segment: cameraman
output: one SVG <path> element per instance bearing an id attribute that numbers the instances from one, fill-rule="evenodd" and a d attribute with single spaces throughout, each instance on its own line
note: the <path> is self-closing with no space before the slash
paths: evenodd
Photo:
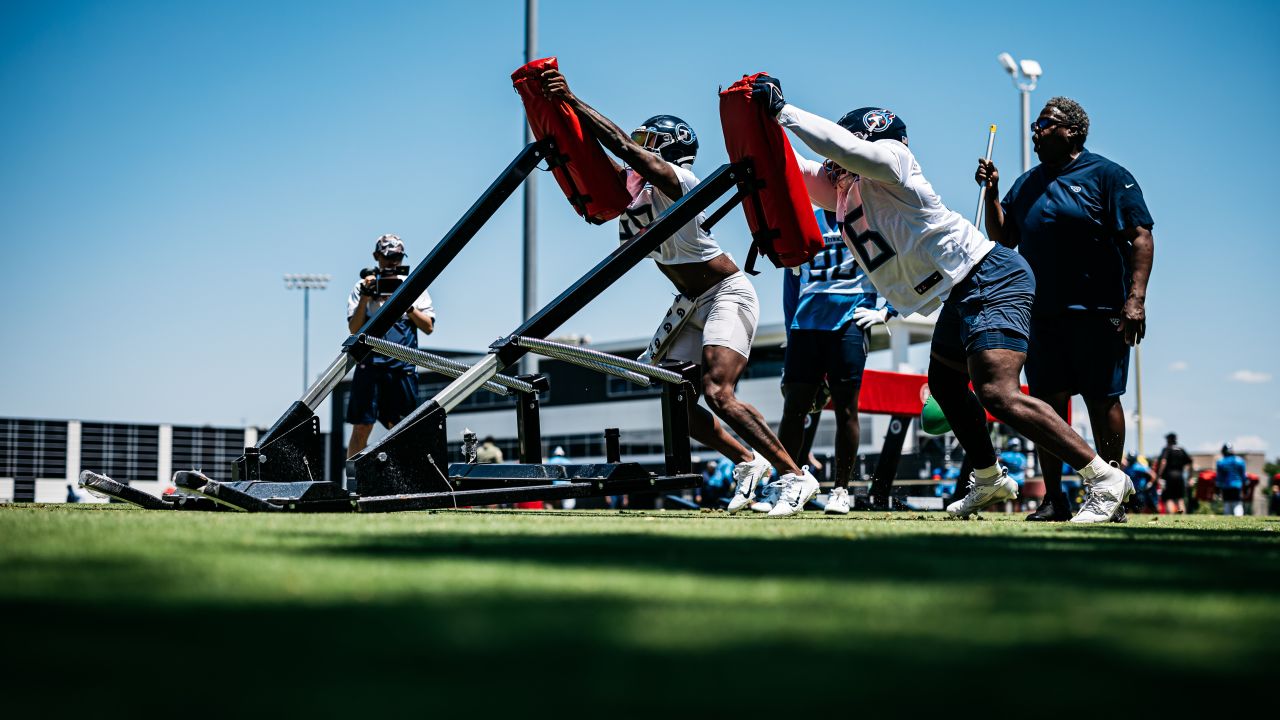
<path id="1" fill-rule="evenodd" d="M 365 448 L 375 420 L 389 428 L 409 414 L 418 405 L 416 369 L 410 364 L 371 352 L 356 368 L 347 405 L 346 420 L 353 428 L 348 448 L 348 459 Z M 379 293 L 379 280 L 400 277 L 404 274 L 399 269 L 405 256 L 404 245 L 398 236 L 387 234 L 377 239 L 373 256 L 378 263 L 377 272 L 368 273 L 354 286 L 348 301 L 348 326 L 351 333 L 356 333 L 365 323 L 390 298 L 390 293 Z M 434 328 L 434 313 L 430 296 L 425 290 L 406 313 L 399 318 L 383 337 L 386 341 L 417 349 L 417 330 L 431 335 Z"/>

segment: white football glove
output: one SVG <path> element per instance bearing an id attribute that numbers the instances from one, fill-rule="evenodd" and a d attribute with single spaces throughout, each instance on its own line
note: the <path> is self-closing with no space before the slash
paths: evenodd
<path id="1" fill-rule="evenodd" d="M 888 310 L 883 308 L 879 309 L 861 307 L 855 309 L 853 317 L 854 321 L 858 328 L 864 331 L 877 324 L 884 324 L 887 322 Z"/>

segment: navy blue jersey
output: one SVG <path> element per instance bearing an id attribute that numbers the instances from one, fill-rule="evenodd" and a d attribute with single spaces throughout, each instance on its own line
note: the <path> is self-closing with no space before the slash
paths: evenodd
<path id="1" fill-rule="evenodd" d="M 1134 228 L 1154 226 L 1140 188 L 1131 174 L 1120 165 L 1086 150 L 1058 172 L 1040 164 L 1017 179 L 1001 203 L 1005 213 L 1005 231 L 1017 244 L 1036 277 L 1035 315 L 1050 316 L 1073 311 L 1121 311 L 1128 295 L 1132 245 L 1119 237 L 1120 232 Z"/>

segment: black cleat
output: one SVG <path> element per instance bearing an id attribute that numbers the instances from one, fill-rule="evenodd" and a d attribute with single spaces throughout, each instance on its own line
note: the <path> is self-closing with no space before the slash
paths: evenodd
<path id="1" fill-rule="evenodd" d="M 1035 512 L 1027 516 L 1026 521 L 1055 522 L 1068 522 L 1072 517 L 1065 493 L 1052 496 L 1046 495 Z"/>

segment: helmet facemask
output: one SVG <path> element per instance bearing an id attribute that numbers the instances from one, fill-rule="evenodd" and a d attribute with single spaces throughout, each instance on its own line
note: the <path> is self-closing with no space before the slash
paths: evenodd
<path id="1" fill-rule="evenodd" d="M 697 136 L 689 125 L 677 117 L 662 114 L 646 120 L 644 124 L 632 131 L 631 136 L 632 140 L 646 150 L 657 154 L 668 162 L 685 168 L 693 164 L 698 147 Z"/>

